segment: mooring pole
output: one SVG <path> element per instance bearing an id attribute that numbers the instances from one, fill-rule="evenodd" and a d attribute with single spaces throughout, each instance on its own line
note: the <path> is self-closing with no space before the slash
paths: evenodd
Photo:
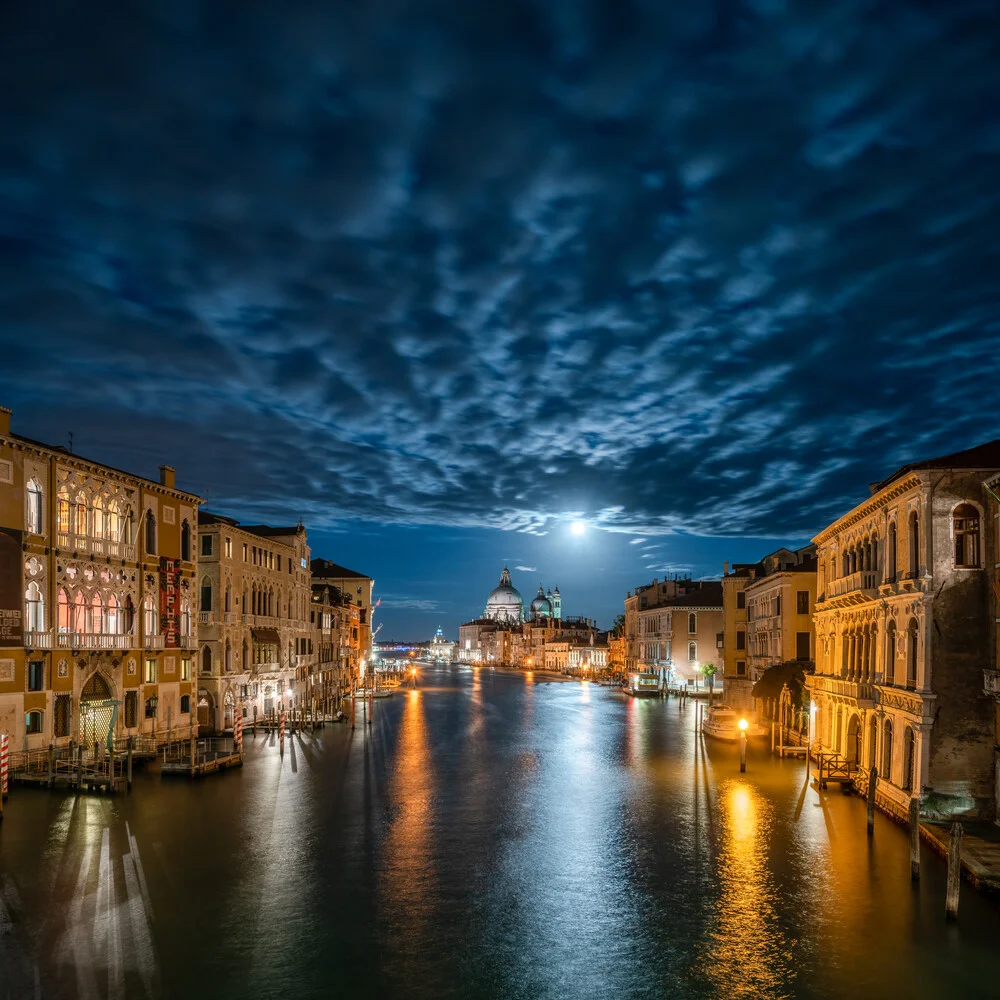
<path id="1" fill-rule="evenodd" d="M 51 788 L 54 786 L 54 758 L 55 752 L 54 745 L 50 743 L 48 750 L 48 787 Z"/>
<path id="2" fill-rule="evenodd" d="M 919 820 L 920 800 L 916 796 L 910 799 L 909 808 L 911 879 L 917 881 L 920 877 L 920 857 L 919 853 L 920 845 Z"/>
<path id="3" fill-rule="evenodd" d="M 127 789 L 129 793 L 132 787 L 133 765 L 133 749 L 131 743 L 130 743 L 127 750 Z"/>
<path id="4" fill-rule="evenodd" d="M 874 826 L 875 802 L 878 777 L 877 767 L 873 766 L 869 773 L 867 811 L 867 834 L 869 837 L 873 836 Z"/>
<path id="5" fill-rule="evenodd" d="M 747 741 L 745 732 L 741 730 L 740 737 L 740 773 L 746 773 L 746 751 Z"/>
<path id="6" fill-rule="evenodd" d="M 946 915 L 948 919 L 957 919 L 958 915 L 961 875 L 961 847 L 963 835 L 963 828 L 961 823 L 952 823 L 948 860 L 946 907 Z"/>

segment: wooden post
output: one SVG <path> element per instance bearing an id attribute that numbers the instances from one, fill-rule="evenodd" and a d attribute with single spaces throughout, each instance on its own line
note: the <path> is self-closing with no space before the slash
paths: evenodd
<path id="1" fill-rule="evenodd" d="M 747 741 L 745 732 L 740 732 L 740 773 L 746 773 L 746 747 Z"/>
<path id="2" fill-rule="evenodd" d="M 869 775 L 867 809 L 867 834 L 869 837 L 873 836 L 875 807 L 876 792 L 878 777 L 877 767 L 872 766 Z"/>
<path id="3" fill-rule="evenodd" d="M 82 742 L 78 749 L 77 768 L 77 790 L 78 792 L 82 791 L 83 763 L 83 746 Z"/>
<path id="4" fill-rule="evenodd" d="M 772 718 L 771 725 L 771 751 L 773 755 L 775 748 L 775 724 Z"/>
<path id="5" fill-rule="evenodd" d="M 958 915 L 961 875 L 961 846 L 963 835 L 963 826 L 958 822 L 952 824 L 948 860 L 946 907 L 946 918 L 951 919 L 957 919 Z"/>
<path id="6" fill-rule="evenodd" d="M 919 825 L 920 799 L 916 796 L 910 799 L 909 808 L 911 879 L 917 881 L 920 877 L 920 840 Z"/>
<path id="7" fill-rule="evenodd" d="M 196 748 L 197 738 L 192 731 L 190 742 L 190 750 L 192 774 L 194 774 L 194 770 L 196 763 Z"/>
<path id="8" fill-rule="evenodd" d="M 49 788 L 54 787 L 54 774 L 55 752 L 54 745 L 50 743 L 48 750 L 48 779 L 47 783 Z"/>
<path id="9" fill-rule="evenodd" d="M 127 751 L 127 780 L 126 785 L 129 792 L 131 791 L 132 784 L 133 762 L 133 750 L 130 742 Z"/>

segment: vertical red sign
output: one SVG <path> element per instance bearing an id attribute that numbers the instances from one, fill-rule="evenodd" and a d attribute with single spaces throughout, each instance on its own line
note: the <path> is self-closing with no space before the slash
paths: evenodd
<path id="1" fill-rule="evenodd" d="M 160 630 L 164 637 L 164 648 L 179 648 L 180 586 L 180 560 L 160 557 Z"/>

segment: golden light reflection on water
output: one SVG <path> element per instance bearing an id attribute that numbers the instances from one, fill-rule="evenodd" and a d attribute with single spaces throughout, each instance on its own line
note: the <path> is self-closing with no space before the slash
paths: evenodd
<path id="1" fill-rule="evenodd" d="M 406 915 L 406 928 L 400 928 L 411 940 L 419 940 L 431 930 L 425 925 L 433 906 L 429 892 L 437 884 L 431 826 L 434 779 L 427 735 L 427 726 L 422 692 L 410 690 L 400 721 L 398 746 L 394 758 L 395 765 L 391 780 L 393 801 L 398 806 L 388 828 L 383 857 L 382 891 L 386 898 L 388 912 Z"/>
<path id="2" fill-rule="evenodd" d="M 792 978 L 790 956 L 794 942 L 787 937 L 779 923 L 776 910 L 776 889 L 768 863 L 768 843 L 773 806 L 748 782 L 733 780 L 723 783 L 720 796 L 721 832 L 716 870 L 719 882 L 719 897 L 715 907 L 714 923 L 709 932 L 708 947 L 699 957 L 698 968 L 715 986 L 718 994 L 734 997 L 754 997 L 779 995 L 776 991 L 787 988 Z"/>

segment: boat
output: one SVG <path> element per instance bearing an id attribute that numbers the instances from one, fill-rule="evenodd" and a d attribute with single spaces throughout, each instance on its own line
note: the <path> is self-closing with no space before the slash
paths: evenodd
<path id="1" fill-rule="evenodd" d="M 703 734 L 723 741 L 734 742 L 740 738 L 740 729 L 738 724 L 741 717 L 735 710 L 725 705 L 712 705 L 707 710 L 706 717 L 702 723 L 702 730 Z M 768 736 L 767 730 L 762 726 L 748 721 L 746 735 L 748 739 Z"/>
<path id="2" fill-rule="evenodd" d="M 659 696 L 663 691 L 664 680 L 660 672 L 639 672 L 629 674 L 625 682 L 622 686 L 622 690 L 634 697 L 652 697 Z"/>

